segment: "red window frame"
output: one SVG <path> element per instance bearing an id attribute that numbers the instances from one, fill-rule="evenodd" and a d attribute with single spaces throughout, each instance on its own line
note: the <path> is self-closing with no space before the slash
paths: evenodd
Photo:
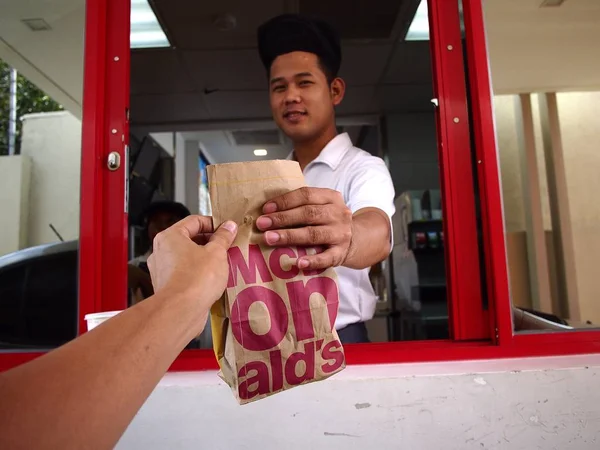
<path id="1" fill-rule="evenodd" d="M 345 346 L 348 364 L 372 364 L 600 353 L 600 331 L 582 331 L 527 334 L 513 334 L 499 171 L 493 115 L 493 105 L 481 0 L 462 0 L 466 38 L 466 56 L 462 51 L 457 0 L 440 1 L 428 0 L 435 93 L 438 100 L 436 123 L 438 131 L 440 171 L 445 215 L 446 257 L 449 284 L 451 340 L 355 344 Z M 126 308 L 127 213 L 125 205 L 128 133 L 129 83 L 129 2 L 118 0 L 87 0 L 85 53 L 81 196 L 79 333 L 85 330 L 84 315 L 93 312 Z M 185 350 L 171 366 L 172 371 L 214 369 L 218 367 L 211 350 Z M 476 238 L 475 201 L 470 151 L 475 151 L 482 216 L 484 259 L 480 264 Z M 5 370 L 40 356 L 42 352 L 0 353 L 0 370 Z M 118 170 L 110 171 L 105 167 L 108 153 L 119 152 L 122 164 Z M 487 311 L 481 304 L 480 267 L 485 269 L 488 303 Z M 469 84 L 465 86 L 463 57 L 468 61 Z M 475 148 L 471 150 L 470 127 L 472 127 Z M 467 88 L 472 102 L 467 106 Z"/>

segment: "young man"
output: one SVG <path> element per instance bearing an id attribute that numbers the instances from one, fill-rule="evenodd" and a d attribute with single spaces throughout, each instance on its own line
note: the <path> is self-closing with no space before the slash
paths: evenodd
<path id="1" fill-rule="evenodd" d="M 147 261 L 152 252 L 153 241 L 156 235 L 186 217 L 190 215 L 190 211 L 181 203 L 170 201 L 161 201 L 151 203 L 144 211 L 141 217 L 141 221 L 144 227 L 144 236 L 148 243 L 149 248 L 147 252 L 129 261 L 128 266 L 128 287 L 133 293 L 132 304 L 136 304 L 140 301 L 152 295 L 153 291 L 148 268 Z"/>
<path id="2" fill-rule="evenodd" d="M 317 268 L 336 267 L 340 289 L 340 303 L 336 327 L 343 343 L 369 342 L 364 321 L 373 318 L 376 298 L 368 277 L 369 268 L 387 257 L 391 249 L 392 239 L 391 217 L 394 213 L 394 190 L 389 171 L 381 159 L 353 146 L 347 134 L 337 134 L 335 108 L 343 101 L 346 85 L 337 75 L 341 64 L 341 48 L 339 36 L 329 24 L 295 15 L 283 15 L 271 19 L 258 29 L 259 54 L 268 74 L 272 114 L 277 125 L 293 142 L 293 158 L 299 162 L 309 187 L 275 198 L 264 206 L 263 215 L 257 221 L 257 226 L 264 231 L 266 244 L 274 246 L 285 245 L 321 246 L 325 249 L 322 253 L 300 259 L 297 264 L 301 268 Z"/>
<path id="3" fill-rule="evenodd" d="M 149 247 L 148 251 L 144 254 L 133 259 L 128 263 L 137 267 L 142 267 L 144 271 L 148 272 L 147 265 L 147 260 L 152 252 L 152 243 L 157 234 L 165 230 L 184 218 L 190 215 L 190 211 L 182 203 L 171 201 L 158 201 L 149 204 L 141 215 L 141 221 L 144 227 L 144 233 L 145 237 L 148 241 Z"/>

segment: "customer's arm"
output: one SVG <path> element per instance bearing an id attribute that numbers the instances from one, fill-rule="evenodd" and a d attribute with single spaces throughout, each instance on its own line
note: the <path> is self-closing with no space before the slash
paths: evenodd
<path id="1" fill-rule="evenodd" d="M 211 218 L 190 216 L 158 236 L 149 263 L 156 294 L 145 301 L 125 311 L 70 343 L 31 362 L 0 375 L 0 449 L 21 449 L 113 448 L 137 412 L 176 357 L 186 344 L 203 330 L 212 304 L 219 298 L 226 286 L 228 271 L 227 252 L 236 232 L 235 224 L 229 222 L 215 232 L 206 246 L 199 246 L 191 240 L 202 233 L 212 232 Z"/>

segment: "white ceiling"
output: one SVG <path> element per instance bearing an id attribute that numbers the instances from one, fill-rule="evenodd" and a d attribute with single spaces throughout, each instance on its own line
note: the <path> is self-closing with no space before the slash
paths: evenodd
<path id="1" fill-rule="evenodd" d="M 344 38 L 344 58 L 342 73 L 349 85 L 348 94 L 339 111 L 340 117 L 352 117 L 393 112 L 431 111 L 431 76 L 428 42 L 398 42 L 416 5 L 412 0 L 378 0 L 378 9 L 372 8 L 372 2 L 361 0 L 349 3 L 344 0 L 262 0 L 258 9 L 256 3 L 243 0 L 221 0 L 217 2 L 200 2 L 196 0 L 152 0 L 159 18 L 176 49 L 142 50 L 132 52 L 132 82 L 131 89 L 132 123 L 141 130 L 178 130 L 190 132 L 219 128 L 248 128 L 249 119 L 260 124 L 260 129 L 270 126 L 264 70 L 260 64 L 255 47 L 255 29 L 259 23 L 280 12 L 298 10 L 317 13 L 336 23 Z M 559 8 L 538 8 L 542 0 L 484 0 L 494 90 L 498 93 L 509 93 L 548 90 L 579 90 L 600 89 L 600 0 L 568 0 Z M 85 0 L 0 0 L 0 57 L 11 64 L 77 116 L 81 116 Z M 225 12 L 235 14 L 238 28 L 230 32 L 221 32 L 212 25 L 216 15 Z M 33 33 L 22 23 L 22 19 L 40 17 L 47 21 L 53 29 Z M 197 134 L 186 134 L 190 138 L 197 138 Z"/>
<path id="2" fill-rule="evenodd" d="M 78 117 L 81 117 L 81 112 L 83 85 L 83 60 L 85 8 L 85 0 L 0 0 L 0 57 L 21 72 L 30 80 Z M 51 30 L 34 32 L 21 22 L 21 19 L 42 18 L 53 28 Z"/>
<path id="3" fill-rule="evenodd" d="M 391 111 L 431 111 L 430 99 L 432 95 L 429 47 L 427 42 L 398 42 L 402 32 L 402 24 L 408 24 L 418 4 L 418 0 L 379 0 L 377 12 L 369 7 L 369 0 L 354 0 L 352 8 L 342 8 L 346 0 L 297 0 L 295 8 L 288 0 L 264 0 L 258 9 L 254 3 L 243 0 L 224 0 L 210 3 L 191 0 L 180 0 L 175 8 L 173 2 L 166 0 L 151 0 L 157 15 L 174 48 L 133 51 L 131 62 L 131 125 L 151 129 L 158 126 L 180 131 L 193 129 L 199 124 L 204 125 L 225 120 L 270 119 L 270 111 L 268 103 L 267 78 L 256 49 L 256 30 L 261 23 L 273 16 L 287 11 L 314 12 L 326 18 L 336 11 L 334 19 L 343 39 L 343 60 L 341 72 L 349 87 L 346 97 L 337 112 L 341 116 L 379 114 Z M 236 29 L 221 32 L 214 24 L 215 17 L 225 11 L 238 19 Z"/>
<path id="4" fill-rule="evenodd" d="M 600 0 L 567 0 L 559 7 L 540 8 L 541 0 L 483 0 L 494 90 L 498 93 L 515 93 L 519 92 L 596 90 L 600 89 Z"/>

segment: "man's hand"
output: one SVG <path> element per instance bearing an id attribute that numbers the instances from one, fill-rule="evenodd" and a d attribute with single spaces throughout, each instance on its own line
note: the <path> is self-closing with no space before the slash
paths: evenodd
<path id="1" fill-rule="evenodd" d="M 237 227 L 235 223 L 230 221 L 226 222 L 217 230 L 213 233 L 212 219 L 208 217 L 196 216 L 189 216 L 156 236 L 153 245 L 153 252 L 148 260 L 148 264 L 155 292 L 168 296 L 177 296 L 198 299 L 199 305 L 207 315 L 210 308 L 215 301 L 219 299 L 226 287 L 229 269 L 227 251 L 231 245 L 237 233 Z M 198 245 L 203 243 L 207 245 Z"/>
<path id="2" fill-rule="evenodd" d="M 328 189 L 304 187 L 273 199 L 264 205 L 263 210 L 264 215 L 257 219 L 257 226 L 261 231 L 265 231 L 265 240 L 268 246 L 283 246 L 326 247 L 324 252 L 300 258 L 297 264 L 300 269 L 321 269 L 343 265 L 352 253 L 353 221 L 351 211 L 346 205 L 340 192 Z"/>
<path id="3" fill-rule="evenodd" d="M 151 278 L 150 275 L 138 267 L 130 264 L 128 264 L 128 288 L 135 292 L 139 289 L 141 291 L 143 298 L 147 298 L 154 294 Z"/>

